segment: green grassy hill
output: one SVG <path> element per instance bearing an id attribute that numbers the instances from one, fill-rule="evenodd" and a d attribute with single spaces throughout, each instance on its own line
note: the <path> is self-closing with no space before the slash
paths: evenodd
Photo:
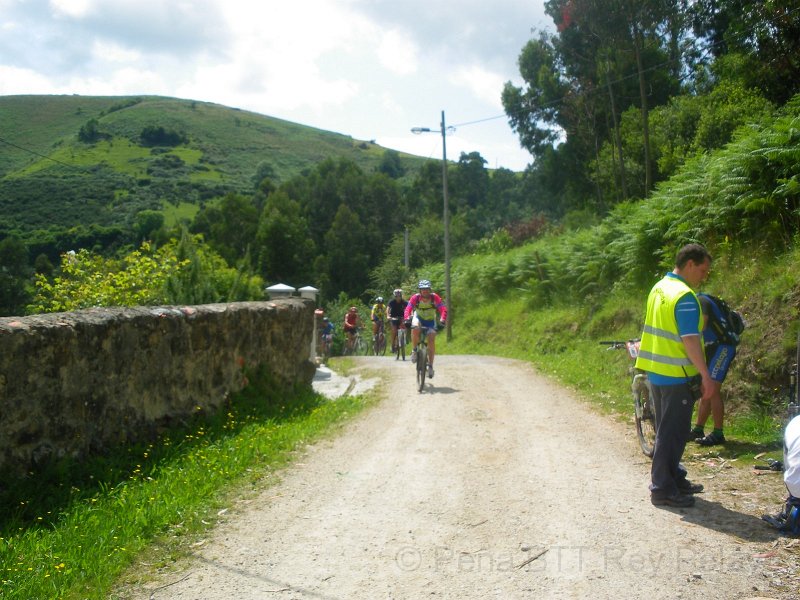
<path id="1" fill-rule="evenodd" d="M 350 159 L 366 171 L 372 171 L 382 160 L 385 149 L 372 143 L 246 111 L 203 102 L 162 97 L 96 97 L 72 96 L 0 96 L 0 230 L 26 232 L 56 227 L 67 228 L 79 225 L 128 226 L 132 217 L 142 209 L 169 210 L 188 204 L 196 206 L 230 192 L 252 191 L 257 174 L 269 173 L 275 181 L 283 181 L 329 157 Z M 183 143 L 146 143 L 141 134 L 148 128 L 181 138 Z M 403 164 L 411 169 L 425 161 L 421 158 L 401 154 Z M 82 142 L 79 133 L 93 122 L 95 136 Z"/>

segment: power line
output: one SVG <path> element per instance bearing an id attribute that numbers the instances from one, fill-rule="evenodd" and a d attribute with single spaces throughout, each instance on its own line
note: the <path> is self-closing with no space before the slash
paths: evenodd
<path id="1" fill-rule="evenodd" d="M 0 142 L 4 143 L 10 146 L 20 150 L 36 156 L 56 163 L 69 168 L 75 169 L 79 168 L 74 165 L 68 164 L 51 157 L 21 146 L 7 140 L 0 138 Z"/>

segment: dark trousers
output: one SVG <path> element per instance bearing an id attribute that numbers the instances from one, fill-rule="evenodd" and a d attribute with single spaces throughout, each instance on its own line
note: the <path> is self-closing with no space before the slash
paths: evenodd
<path id="1" fill-rule="evenodd" d="M 679 483 L 686 478 L 686 472 L 680 463 L 689 436 L 694 402 L 693 394 L 688 384 L 662 386 L 650 385 L 655 412 L 656 437 L 651 469 L 651 480 L 650 489 L 652 496 L 667 497 L 677 494 Z"/>

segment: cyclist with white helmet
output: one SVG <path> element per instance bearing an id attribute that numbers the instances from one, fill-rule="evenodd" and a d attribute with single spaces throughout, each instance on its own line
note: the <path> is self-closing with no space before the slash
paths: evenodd
<path id="1" fill-rule="evenodd" d="M 399 328 L 404 319 L 405 309 L 408 303 L 403 297 L 403 290 L 398 288 L 393 291 L 393 299 L 388 302 L 387 309 L 387 316 L 391 325 L 391 347 L 393 352 L 396 351 L 396 344 L 398 328 Z"/>
<path id="2" fill-rule="evenodd" d="M 429 330 L 428 345 L 428 377 L 433 379 L 434 373 L 433 364 L 435 352 L 436 313 L 438 312 L 440 321 L 440 327 L 445 327 L 447 316 L 447 308 L 441 297 L 432 291 L 430 280 L 422 279 L 418 283 L 419 293 L 412 295 L 405 310 L 404 319 L 412 328 L 412 363 L 416 361 L 416 351 L 420 337 L 420 327 L 424 327 Z"/>
<path id="3" fill-rule="evenodd" d="M 378 296 L 376 299 L 371 311 L 370 317 L 373 323 L 373 342 L 376 338 L 380 327 L 384 322 L 386 318 L 386 305 L 384 304 L 384 300 L 382 296 Z"/>

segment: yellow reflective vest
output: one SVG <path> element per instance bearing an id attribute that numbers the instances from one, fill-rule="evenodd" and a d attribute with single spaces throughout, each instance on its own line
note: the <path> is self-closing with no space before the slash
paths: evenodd
<path id="1" fill-rule="evenodd" d="M 684 378 L 693 376 L 699 373 L 689 358 L 680 337 L 675 312 L 677 303 L 687 292 L 696 297 L 693 291 L 683 280 L 676 277 L 666 276 L 653 287 L 648 298 L 646 317 L 636 367 L 646 371 L 669 377 Z M 702 331 L 703 323 L 702 311 L 698 310 L 698 332 Z"/>

